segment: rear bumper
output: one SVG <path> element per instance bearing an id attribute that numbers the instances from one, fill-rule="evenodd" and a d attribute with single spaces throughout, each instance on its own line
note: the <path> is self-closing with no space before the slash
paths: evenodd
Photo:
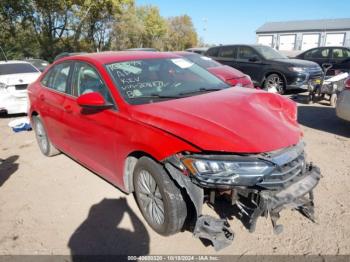
<path id="1" fill-rule="evenodd" d="M 0 111 L 9 114 L 27 113 L 28 105 L 28 97 L 26 93 L 24 94 L 15 95 L 11 93 L 6 93 L 4 94 L 0 94 Z"/>

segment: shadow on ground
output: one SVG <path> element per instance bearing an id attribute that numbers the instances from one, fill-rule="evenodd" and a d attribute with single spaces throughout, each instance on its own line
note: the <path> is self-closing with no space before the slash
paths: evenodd
<path id="1" fill-rule="evenodd" d="M 335 113 L 335 108 L 328 106 L 312 106 L 298 105 L 298 122 L 304 126 L 322 131 L 337 135 L 342 136 L 349 138 L 350 136 L 350 123 L 344 121 L 338 118 Z"/>
<path id="2" fill-rule="evenodd" d="M 4 184 L 6 180 L 8 180 L 11 175 L 18 169 L 19 164 L 18 163 L 14 163 L 18 160 L 19 156 L 17 155 L 13 155 L 15 156 L 11 156 L 5 159 L 0 159 L 0 187 Z"/>
<path id="3" fill-rule="evenodd" d="M 145 227 L 132 210 L 127 203 L 125 198 L 121 198 L 117 199 L 104 199 L 100 202 L 92 206 L 86 219 L 76 230 L 71 237 L 67 246 L 70 248 L 73 261 L 81 261 L 81 255 L 125 255 L 129 254 L 136 255 L 145 255 L 149 254 L 149 244 L 150 238 Z M 125 214 L 128 214 L 130 218 L 133 231 L 118 227 L 122 219 Z"/>

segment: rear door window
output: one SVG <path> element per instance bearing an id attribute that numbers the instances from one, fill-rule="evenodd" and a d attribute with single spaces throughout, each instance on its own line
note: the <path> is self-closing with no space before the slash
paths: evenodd
<path id="1" fill-rule="evenodd" d="M 48 71 L 48 72 L 44 77 L 41 82 L 43 85 L 51 89 L 64 93 L 70 94 L 69 82 L 69 78 L 71 70 L 71 66 L 72 66 L 70 62 L 65 62 L 56 65 Z"/>
<path id="2" fill-rule="evenodd" d="M 350 57 L 350 53 L 349 50 L 341 48 L 334 48 L 332 52 L 332 57 L 335 59 L 343 59 L 348 58 Z"/>
<path id="3" fill-rule="evenodd" d="M 328 48 L 320 48 L 312 50 L 311 50 L 305 53 L 304 58 L 307 59 L 316 59 L 314 58 L 318 59 L 327 58 L 329 57 L 330 49 Z"/>
<path id="4" fill-rule="evenodd" d="M 219 56 L 219 57 L 226 58 L 235 58 L 236 56 L 236 52 L 237 54 L 236 49 L 237 51 L 236 47 L 232 46 L 223 46 L 220 51 Z"/>
<path id="5" fill-rule="evenodd" d="M 246 46 L 243 46 L 239 47 L 238 55 L 237 58 L 241 60 L 247 60 L 247 61 L 251 58 L 258 56 L 258 54 L 251 48 Z"/>

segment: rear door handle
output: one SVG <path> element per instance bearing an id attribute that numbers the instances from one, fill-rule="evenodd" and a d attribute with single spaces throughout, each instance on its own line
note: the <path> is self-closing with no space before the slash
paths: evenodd
<path id="1" fill-rule="evenodd" d="M 45 99 L 45 97 L 42 93 L 40 96 L 39 94 L 39 99 L 42 101 L 46 100 Z"/>
<path id="2" fill-rule="evenodd" d="M 64 111 L 67 113 L 72 113 L 72 111 L 73 111 L 71 106 L 70 105 L 66 105 L 65 107 L 64 105 Z"/>

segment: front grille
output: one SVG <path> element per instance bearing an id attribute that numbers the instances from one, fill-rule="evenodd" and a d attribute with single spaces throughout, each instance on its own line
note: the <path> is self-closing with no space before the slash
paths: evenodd
<path id="1" fill-rule="evenodd" d="M 15 89 L 18 90 L 26 90 L 28 85 L 26 84 L 22 84 L 20 85 L 15 85 Z"/>
<path id="2" fill-rule="evenodd" d="M 315 78 L 319 78 L 323 76 L 323 71 L 318 67 L 314 67 L 316 68 L 310 68 L 309 67 L 308 72 L 310 76 L 310 79 Z"/>
<path id="3" fill-rule="evenodd" d="M 305 161 L 305 156 L 303 151 L 297 157 L 282 165 L 277 167 L 273 172 L 264 176 L 262 182 L 258 185 L 267 188 L 283 188 L 287 187 L 291 184 L 303 177 L 306 168 Z"/>

